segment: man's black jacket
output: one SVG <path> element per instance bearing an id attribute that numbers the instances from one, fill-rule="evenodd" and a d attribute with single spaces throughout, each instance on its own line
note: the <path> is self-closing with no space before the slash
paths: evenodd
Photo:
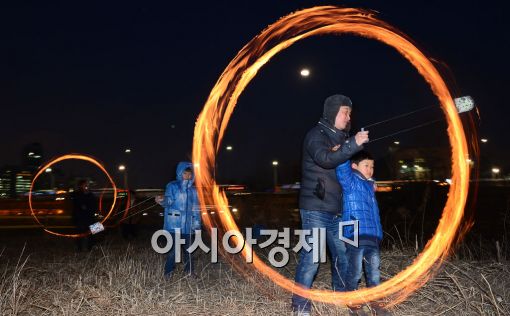
<path id="1" fill-rule="evenodd" d="M 340 164 L 346 161 L 354 154 L 361 150 L 363 146 L 358 146 L 353 137 L 349 138 L 347 133 L 341 130 L 334 128 L 327 120 L 321 119 L 316 126 L 309 131 L 305 138 L 303 146 L 302 177 L 299 201 L 299 209 L 325 211 L 340 214 L 342 209 L 342 189 L 336 177 L 335 168 Z M 335 151 L 331 149 L 337 145 L 342 145 Z"/>

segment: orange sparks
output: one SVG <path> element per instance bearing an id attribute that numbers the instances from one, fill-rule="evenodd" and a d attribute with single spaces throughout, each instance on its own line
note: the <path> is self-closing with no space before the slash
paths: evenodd
<path id="1" fill-rule="evenodd" d="M 39 176 L 48 168 L 59 162 L 66 160 L 81 160 L 89 162 L 93 164 L 99 168 L 107 177 L 111 184 L 113 189 L 113 202 L 107 214 L 100 223 L 104 223 L 108 219 L 112 212 L 115 206 L 117 195 L 117 188 L 113 180 L 102 164 L 92 157 L 80 154 L 68 154 L 56 158 L 52 160 L 45 165 L 41 167 L 34 177 L 31 184 L 29 192 L 29 205 L 31 213 L 37 223 L 43 227 L 45 231 L 51 234 L 58 236 L 69 237 L 73 238 L 82 237 L 90 234 L 90 232 L 86 233 L 76 234 L 65 234 L 59 233 L 49 230 L 40 222 L 33 209 L 32 202 L 32 192 L 36 181 Z"/>
<path id="2" fill-rule="evenodd" d="M 311 290 L 303 289 L 268 266 L 253 253 L 253 264 L 247 266 L 257 270 L 283 288 L 313 300 L 336 304 L 354 304 L 386 298 L 391 298 L 393 304 L 400 302 L 428 281 L 452 248 L 458 228 L 462 218 L 468 192 L 469 170 L 467 162 L 468 154 L 465 134 L 457 111 L 447 86 L 440 74 L 431 61 L 400 31 L 375 17 L 372 12 L 358 9 L 323 6 L 306 9 L 290 14 L 270 26 L 244 46 L 223 72 L 213 88 L 196 123 L 193 145 L 193 160 L 195 167 L 197 188 L 202 206 L 214 204 L 220 211 L 219 216 L 223 230 L 239 230 L 227 206 L 228 202 L 226 196 L 221 192 L 212 175 L 217 152 L 219 148 L 229 120 L 240 95 L 261 68 L 275 55 L 298 41 L 312 36 L 326 34 L 352 34 L 380 41 L 394 48 L 412 64 L 429 84 L 440 103 L 448 124 L 448 132 L 452 153 L 452 182 L 442 216 L 434 236 L 430 239 L 422 253 L 415 259 L 414 263 L 390 279 L 376 287 L 364 289 L 353 292 L 335 292 L 323 290 Z M 205 225 L 209 230 L 212 226 L 212 219 L 207 212 L 203 217 Z M 246 245 L 242 254 L 246 258 L 252 250 Z"/>

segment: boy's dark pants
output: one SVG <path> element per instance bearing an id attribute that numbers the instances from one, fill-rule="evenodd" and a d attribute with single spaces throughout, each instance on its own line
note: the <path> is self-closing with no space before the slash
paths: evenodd
<path id="1" fill-rule="evenodd" d="M 374 242 L 369 242 L 365 243 L 361 239 L 359 246 L 355 247 L 349 244 L 346 245 L 347 266 L 346 275 L 346 291 L 358 290 L 358 284 L 361 278 L 363 263 L 365 264 L 365 268 L 367 287 L 373 287 L 380 284 L 380 252 L 378 243 Z"/>
<path id="2" fill-rule="evenodd" d="M 187 250 L 193 243 L 196 234 L 181 234 L 180 237 L 185 240 L 184 245 L 181 245 L 181 258 L 184 264 L 184 270 L 186 274 L 193 274 L 193 268 L 192 253 L 189 253 Z M 172 237 L 173 243 L 172 249 L 168 252 L 167 259 L 165 264 L 164 273 L 166 277 L 174 270 L 175 266 L 175 245 L 176 245 L 175 241 L 176 233 L 170 233 Z"/>

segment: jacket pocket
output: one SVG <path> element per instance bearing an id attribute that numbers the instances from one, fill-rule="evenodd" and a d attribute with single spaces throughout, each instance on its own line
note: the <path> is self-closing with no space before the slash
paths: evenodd
<path id="1" fill-rule="evenodd" d="M 324 200 L 325 196 L 325 191 L 326 191 L 325 187 L 325 183 L 324 179 L 320 178 L 317 178 L 317 181 L 315 189 L 313 192 L 313 194 L 319 198 L 320 200 Z"/>
<path id="2" fill-rule="evenodd" d="M 167 214 L 167 218 L 166 225 L 168 229 L 172 230 L 181 229 L 181 220 L 182 222 L 181 216 L 181 212 L 177 210 L 169 210 Z"/>

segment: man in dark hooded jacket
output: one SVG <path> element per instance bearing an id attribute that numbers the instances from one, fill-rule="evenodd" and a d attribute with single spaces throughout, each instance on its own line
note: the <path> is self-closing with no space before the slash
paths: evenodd
<path id="1" fill-rule="evenodd" d="M 72 216 L 73 222 L 76 228 L 76 233 L 84 235 L 76 238 L 76 243 L 77 251 L 81 251 L 85 249 L 90 252 L 94 243 L 94 239 L 90 231 L 89 226 L 96 222 L 95 213 L 98 207 L 98 204 L 95 197 L 92 192 L 89 191 L 88 180 L 81 180 L 78 184 L 78 189 L 73 194 L 73 211 Z"/>
<path id="2" fill-rule="evenodd" d="M 347 131 L 350 125 L 350 115 L 352 108 L 352 102 L 348 97 L 337 94 L 329 97 L 325 100 L 323 115 L 316 126 L 307 133 L 303 144 L 302 177 L 299 203 L 302 225 L 302 229 L 312 231 L 313 228 L 324 228 L 326 232 L 326 243 L 330 251 L 331 257 L 332 287 L 334 291 L 342 291 L 346 287 L 342 277 L 345 273 L 347 261 L 345 254 L 345 243 L 339 239 L 339 227 L 342 217 L 342 189 L 336 177 L 335 168 L 362 149 L 364 143 L 368 142 L 368 132 L 362 131 L 349 138 Z M 320 246 L 309 242 L 311 236 L 307 236 L 307 242 L 311 247 L 310 251 L 301 250 L 295 278 L 295 282 L 306 289 L 311 287 L 319 266 L 318 258 L 314 258 L 313 248 Z M 311 308 L 310 300 L 295 294 L 292 299 L 293 310 L 299 315 L 309 315 Z"/>

